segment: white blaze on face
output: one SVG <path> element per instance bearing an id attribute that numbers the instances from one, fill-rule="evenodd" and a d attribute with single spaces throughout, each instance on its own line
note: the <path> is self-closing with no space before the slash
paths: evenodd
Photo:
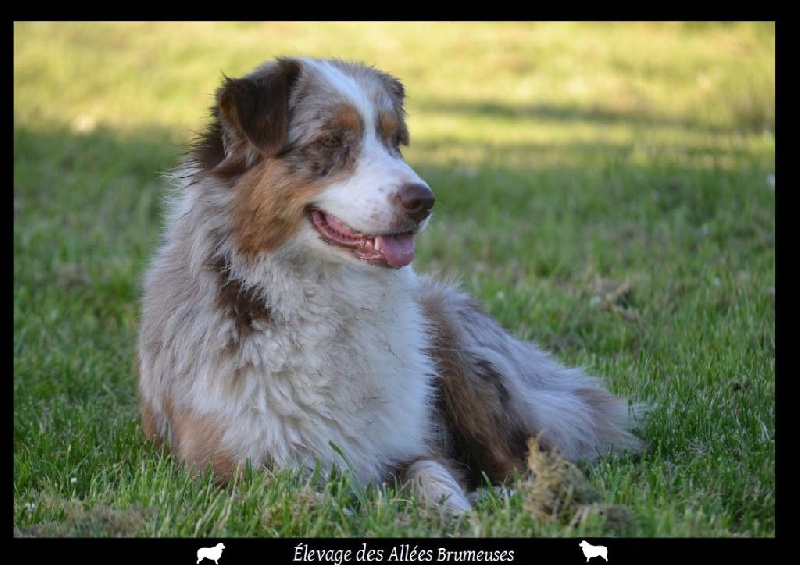
<path id="1" fill-rule="evenodd" d="M 377 118 L 379 109 L 359 82 L 334 65 L 326 62 L 311 61 L 321 78 L 327 81 L 337 89 L 360 114 L 364 125 L 360 149 L 356 157 L 356 166 L 353 174 L 332 184 L 321 193 L 315 204 L 327 213 L 334 216 L 356 231 L 374 235 L 393 232 L 399 218 L 394 202 L 395 191 L 408 184 L 426 184 L 400 156 L 389 151 L 378 136 Z"/>

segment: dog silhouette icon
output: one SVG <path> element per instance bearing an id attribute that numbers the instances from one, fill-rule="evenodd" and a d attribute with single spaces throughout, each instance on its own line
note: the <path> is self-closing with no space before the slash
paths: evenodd
<path id="1" fill-rule="evenodd" d="M 608 561 L 607 554 L 607 547 L 603 546 L 595 546 L 583 540 L 579 543 L 587 562 L 594 557 L 602 557 L 606 561 Z"/>
<path id="2" fill-rule="evenodd" d="M 199 564 L 203 559 L 207 559 L 213 561 L 218 565 L 218 560 L 221 558 L 222 552 L 225 547 L 223 543 L 219 543 L 215 546 L 211 547 L 203 547 L 197 550 L 197 564 Z"/>

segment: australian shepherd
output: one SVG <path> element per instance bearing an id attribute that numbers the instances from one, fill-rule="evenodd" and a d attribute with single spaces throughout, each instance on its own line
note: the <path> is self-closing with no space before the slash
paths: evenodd
<path id="1" fill-rule="evenodd" d="M 470 509 L 469 493 L 489 480 L 500 485 L 524 469 L 528 437 L 539 435 L 541 445 L 575 461 L 639 448 L 639 441 L 631 432 L 632 415 L 628 402 L 609 393 L 600 381 L 575 368 L 567 368 L 534 345 L 511 336 L 460 289 L 414 272 L 415 236 L 428 224 L 434 204 L 434 192 L 403 159 L 401 148 L 409 143 L 404 107 L 404 86 L 394 77 L 369 66 L 337 60 L 282 58 L 269 61 L 242 78 L 225 78 L 216 95 L 209 127 L 197 138 L 185 162 L 171 174 L 174 184 L 163 241 L 145 275 L 138 353 L 142 421 L 145 435 L 163 444 L 191 468 L 210 468 L 223 480 L 248 461 L 255 468 L 346 469 L 359 485 L 399 479 L 418 499 L 458 513 Z"/>

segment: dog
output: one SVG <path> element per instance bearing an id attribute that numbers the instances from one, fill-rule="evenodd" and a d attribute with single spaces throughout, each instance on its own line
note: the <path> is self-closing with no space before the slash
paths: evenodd
<path id="1" fill-rule="evenodd" d="M 606 561 L 608 561 L 607 554 L 607 547 L 603 546 L 596 546 L 592 545 L 584 540 L 582 540 L 579 544 L 585 557 L 587 562 L 594 557 L 602 557 Z"/>
<path id="2" fill-rule="evenodd" d="M 241 78 L 224 77 L 214 99 L 209 125 L 194 141 L 184 161 L 169 175 L 173 184 L 162 242 L 144 275 L 138 350 L 142 425 L 145 435 L 168 449 L 189 468 L 210 468 L 223 482 L 248 463 L 255 468 L 323 469 L 346 469 L 356 485 L 397 481 L 419 500 L 458 513 L 471 509 L 469 495 L 488 481 L 500 486 L 524 470 L 528 437 L 538 435 L 542 446 L 575 460 L 641 449 L 640 441 L 632 431 L 635 417 L 627 400 L 612 395 L 599 379 L 563 365 L 535 345 L 512 337 L 458 286 L 414 272 L 415 236 L 428 225 L 435 200 L 432 190 L 401 156 L 409 137 L 404 108 L 405 88 L 396 77 L 364 64 L 340 60 L 284 57 L 268 61 Z"/>
<path id="3" fill-rule="evenodd" d="M 215 546 L 211 547 L 206 547 L 200 548 L 197 552 L 197 559 L 196 564 L 199 564 L 203 559 L 207 559 L 213 561 L 217 564 L 222 555 L 222 552 L 225 547 L 224 543 L 219 543 Z"/>

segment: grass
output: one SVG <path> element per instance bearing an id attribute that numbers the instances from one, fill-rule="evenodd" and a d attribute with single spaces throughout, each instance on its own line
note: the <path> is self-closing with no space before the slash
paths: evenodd
<path id="1" fill-rule="evenodd" d="M 775 30 L 772 24 L 588 23 L 32 23 L 14 25 L 14 532 L 25 536 L 500 536 L 771 537 L 775 535 Z M 190 477 L 141 439 L 131 367 L 137 328 L 139 282 L 161 228 L 162 172 L 175 164 L 193 132 L 202 129 L 213 92 L 223 72 L 234 77 L 274 55 L 295 53 L 363 59 L 402 78 L 407 88 L 412 145 L 406 156 L 437 193 L 436 216 L 418 244 L 417 270 L 455 274 L 507 328 L 604 377 L 614 391 L 655 405 L 641 432 L 649 447 L 641 457 L 607 460 L 580 469 L 605 504 L 624 507 L 630 519 L 619 525 L 594 515 L 577 523 L 533 515 L 523 497 L 485 497 L 472 515 L 455 521 L 418 506 L 390 485 L 350 495 L 346 474 L 316 491 L 290 472 L 250 473 L 228 488 L 216 488 L 210 476 Z"/>

